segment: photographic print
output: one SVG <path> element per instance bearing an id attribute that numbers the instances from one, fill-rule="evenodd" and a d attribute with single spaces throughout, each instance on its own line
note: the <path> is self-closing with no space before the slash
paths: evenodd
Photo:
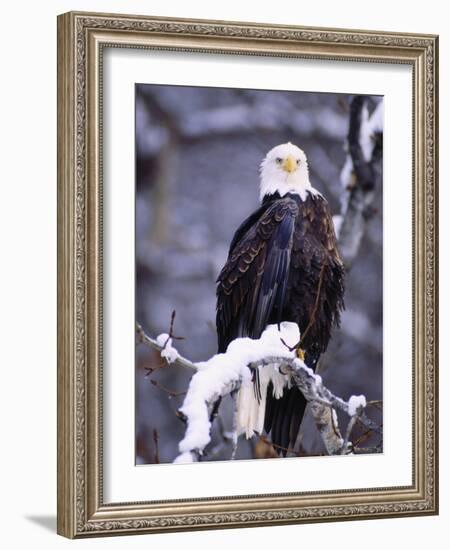
<path id="1" fill-rule="evenodd" d="M 434 35 L 110 14 L 71 12 L 58 16 L 58 533 L 70 538 L 428 515 L 438 513 L 437 201 L 438 37 Z"/>
<path id="2" fill-rule="evenodd" d="M 143 84 L 135 85 L 136 221 L 136 272 L 135 457 L 136 465 L 214 461 L 383 453 L 383 98 L 379 96 Z"/>

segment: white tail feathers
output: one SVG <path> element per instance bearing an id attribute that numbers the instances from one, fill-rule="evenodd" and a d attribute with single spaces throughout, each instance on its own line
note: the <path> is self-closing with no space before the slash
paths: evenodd
<path id="1" fill-rule="evenodd" d="M 237 401 L 237 425 L 238 435 L 245 434 L 248 440 L 256 433 L 263 433 L 267 391 L 268 386 L 271 380 L 273 384 L 273 394 L 276 399 L 281 398 L 285 386 L 290 386 L 290 377 L 280 373 L 276 365 L 258 366 L 259 372 L 260 388 L 261 396 L 260 400 L 256 397 L 253 382 L 248 382 L 242 385 L 239 391 Z"/>

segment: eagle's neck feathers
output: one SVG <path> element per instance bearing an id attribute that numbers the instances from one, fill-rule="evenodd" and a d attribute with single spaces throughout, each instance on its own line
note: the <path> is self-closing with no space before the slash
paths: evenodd
<path id="1" fill-rule="evenodd" d="M 303 202 L 307 201 L 309 197 L 325 199 L 319 191 L 311 186 L 302 190 L 289 190 L 281 194 L 279 190 L 275 190 L 274 192 L 262 194 L 262 192 L 260 198 L 261 204 L 265 204 L 269 202 L 273 202 L 274 200 L 278 200 L 288 195 L 292 196 L 296 196 Z"/>
<path id="2" fill-rule="evenodd" d="M 302 201 L 305 201 L 309 194 L 314 196 L 321 195 L 311 184 L 309 178 L 308 169 L 306 165 L 292 174 L 284 173 L 269 166 L 263 167 L 261 172 L 260 191 L 260 200 L 263 201 L 264 197 L 278 194 L 281 198 L 288 194 L 294 194 L 299 196 Z"/>

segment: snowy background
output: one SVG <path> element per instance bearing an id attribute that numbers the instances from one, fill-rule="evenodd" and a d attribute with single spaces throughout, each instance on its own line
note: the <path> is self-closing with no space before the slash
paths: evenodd
<path id="1" fill-rule="evenodd" d="M 136 319 L 152 337 L 168 330 L 172 311 L 176 310 L 174 333 L 186 339 L 175 343 L 180 352 L 194 361 L 204 360 L 216 353 L 215 312 L 215 280 L 226 259 L 229 243 L 237 227 L 258 205 L 258 166 L 268 150 L 279 143 L 291 141 L 304 149 L 308 157 L 312 184 L 328 198 L 333 214 L 339 212 L 342 189 L 339 176 L 346 158 L 345 145 L 351 96 L 334 94 L 144 85 L 136 85 Z M 378 193 L 359 254 L 347 278 L 346 306 L 341 329 L 335 332 L 319 370 L 324 382 L 333 392 L 346 398 L 353 394 L 365 394 L 369 400 L 382 399 L 382 189 Z M 182 402 L 191 374 L 179 367 L 157 369 L 149 376 L 146 368 L 162 365 L 159 355 L 139 345 L 136 351 L 136 460 L 138 464 L 172 461 L 177 454 L 177 447 L 184 434 L 184 426 L 174 413 Z M 230 405 L 226 400 L 221 408 L 221 419 L 215 424 L 212 446 L 206 460 L 222 460 L 229 458 L 229 449 L 221 434 L 230 428 Z M 322 444 L 307 414 L 303 426 L 300 454 L 323 454 Z M 271 456 L 266 446 L 254 438 L 250 441 L 240 440 L 237 459 Z M 380 99 L 370 98 L 371 110 Z"/>

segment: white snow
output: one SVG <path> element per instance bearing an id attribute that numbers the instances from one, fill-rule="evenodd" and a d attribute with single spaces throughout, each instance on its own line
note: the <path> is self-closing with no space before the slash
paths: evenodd
<path id="1" fill-rule="evenodd" d="M 383 131 L 384 111 L 384 102 L 380 101 L 370 117 L 366 104 L 363 108 L 362 115 L 362 120 L 359 139 L 363 151 L 363 155 L 367 163 L 371 158 L 375 144 L 374 135 Z M 346 160 L 340 174 L 340 178 L 341 184 L 344 190 L 351 188 L 354 183 L 354 173 L 353 164 L 350 153 L 347 151 Z M 344 198 L 341 198 L 342 214 L 345 214 L 348 198 L 348 194 L 344 194 Z"/>
<path id="2" fill-rule="evenodd" d="M 349 152 L 347 150 L 347 154 L 345 162 L 341 171 L 340 176 L 341 185 L 343 189 L 347 189 L 352 186 L 353 180 L 353 163 Z"/>
<path id="3" fill-rule="evenodd" d="M 364 156 L 367 163 L 371 159 L 375 143 L 374 138 L 375 134 L 383 131 L 383 123 L 384 113 L 383 100 L 377 106 L 371 116 L 369 116 L 366 105 L 364 106 L 362 114 L 363 119 L 360 130 L 360 141 Z"/>
<path id="4" fill-rule="evenodd" d="M 240 384 L 245 388 L 253 390 L 251 382 L 251 372 L 247 365 L 259 362 L 268 357 L 286 358 L 291 359 L 295 357 L 295 352 L 290 350 L 282 343 L 281 338 L 291 347 L 296 345 L 300 338 L 299 327 L 294 323 L 282 322 L 278 331 L 278 325 L 269 325 L 264 332 L 259 340 L 247 338 L 239 338 L 230 343 L 225 353 L 215 355 L 207 361 L 196 364 L 198 371 L 191 379 L 186 397 L 180 411 L 187 417 L 187 427 L 184 439 L 179 444 L 180 457 L 177 459 L 185 461 L 185 455 L 194 450 L 202 451 L 210 441 L 210 426 L 208 404 L 234 387 Z"/>
<path id="5" fill-rule="evenodd" d="M 170 338 L 168 334 L 162 333 L 156 338 L 157 344 L 164 348 L 161 352 L 161 357 L 165 358 L 168 363 L 173 363 L 178 359 L 179 355 L 177 349 L 173 347 L 172 342 L 172 338 Z"/>
<path id="6" fill-rule="evenodd" d="M 336 411 L 333 407 L 331 410 L 332 415 L 333 423 L 334 426 L 338 426 L 338 419 Z"/>
<path id="7" fill-rule="evenodd" d="M 374 144 L 373 140 L 373 136 L 371 128 L 369 112 L 367 107 L 367 103 L 364 103 L 361 114 L 362 121 L 361 119 L 359 141 L 362 149 L 363 155 L 367 163 L 370 159 L 372 154 Z"/>
<path id="8" fill-rule="evenodd" d="M 366 398 L 363 394 L 358 396 L 352 395 L 349 400 L 348 403 L 348 413 L 350 416 L 354 416 L 357 412 L 360 407 L 365 407 L 367 403 Z"/>
<path id="9" fill-rule="evenodd" d="M 177 456 L 173 462 L 173 463 L 180 464 L 194 463 L 193 457 L 191 452 L 184 452 Z"/>
<path id="10" fill-rule="evenodd" d="M 369 121 L 370 129 L 371 134 L 380 133 L 383 131 L 384 115 L 384 102 L 380 101 L 371 116 Z"/>

